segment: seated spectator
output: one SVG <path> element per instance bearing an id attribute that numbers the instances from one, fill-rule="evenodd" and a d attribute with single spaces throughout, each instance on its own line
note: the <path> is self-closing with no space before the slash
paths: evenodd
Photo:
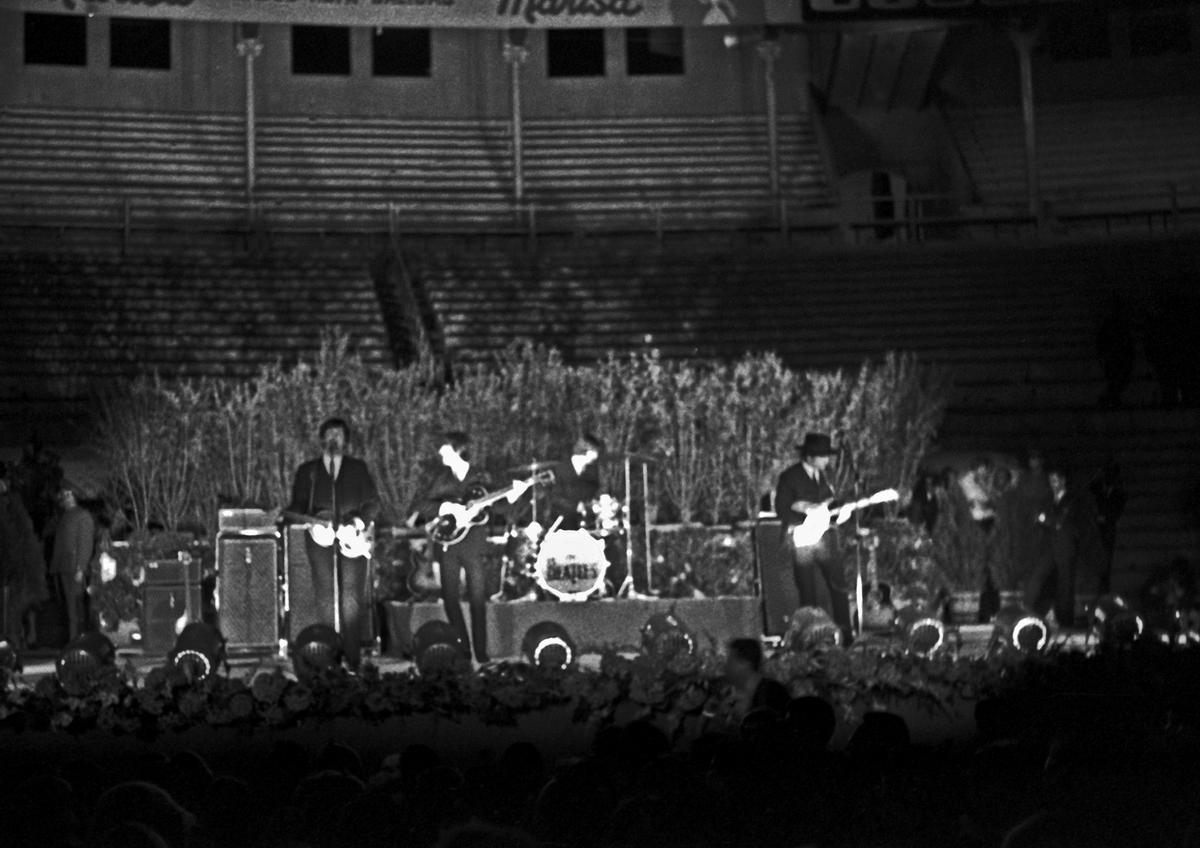
<path id="1" fill-rule="evenodd" d="M 159 786 L 143 781 L 130 781 L 118 784 L 102 794 L 98 800 L 92 823 L 91 831 L 98 838 L 127 823 L 134 823 L 144 825 L 162 838 L 170 848 L 186 848 L 188 835 L 196 823 L 195 816 L 176 802 L 172 796 Z"/>
<path id="2" fill-rule="evenodd" d="M 785 720 L 801 752 L 817 752 L 826 750 L 835 732 L 837 721 L 833 707 L 827 701 L 815 696 L 806 696 L 790 700 L 786 709 Z"/>

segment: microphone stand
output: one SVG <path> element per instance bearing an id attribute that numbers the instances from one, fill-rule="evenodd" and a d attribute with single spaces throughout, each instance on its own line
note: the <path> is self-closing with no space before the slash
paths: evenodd
<path id="1" fill-rule="evenodd" d="M 862 638 L 864 630 L 864 613 L 865 599 L 861 545 L 862 537 L 860 510 L 856 509 L 854 513 L 855 533 L 856 578 L 857 632 L 857 637 Z M 842 451 L 850 470 L 854 477 L 853 497 L 855 501 L 861 499 L 862 495 L 861 489 L 862 485 L 861 477 L 850 453 L 843 446 Z"/>

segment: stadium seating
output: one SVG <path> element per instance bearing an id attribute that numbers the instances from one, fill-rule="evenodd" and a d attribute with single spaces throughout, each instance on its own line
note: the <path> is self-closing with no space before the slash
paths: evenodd
<path id="1" fill-rule="evenodd" d="M 391 359 L 374 283 L 361 257 L 253 260 L 206 250 L 124 259 L 110 252 L 0 253 L 0 288 L 5 292 L 0 328 L 6 340 L 0 363 L 0 392 L 11 402 L 85 398 L 109 380 L 156 372 L 166 376 L 246 378 L 276 360 L 294 361 L 319 349 L 323 327 L 336 325 L 347 331 L 367 361 L 383 364 Z M 329 309 L 330 291 L 338 292 L 336 312 Z"/>
<path id="2" fill-rule="evenodd" d="M 525 122 L 525 203 L 515 205 L 510 130 L 506 120 L 414 120 L 285 116 L 262 116 L 256 136 L 256 213 L 268 229 L 387 231 L 390 225 L 411 232 L 522 228 L 529 225 L 529 205 L 540 229 L 593 227 L 650 229 L 774 225 L 778 211 L 770 197 L 766 125 L 762 117 L 646 119 L 531 119 Z M 21 106 L 0 109 L 0 220 L 19 224 L 84 225 L 119 229 L 128 213 L 132 228 L 183 226 L 234 229 L 246 225 L 244 124 L 240 115 L 90 111 Z M 779 126 L 780 193 L 793 210 L 829 205 L 828 182 L 810 126 L 795 115 L 782 117 Z"/>
<path id="3" fill-rule="evenodd" d="M 1037 104 L 1036 117 L 1040 188 L 1055 214 L 1091 214 L 1169 207 L 1173 191 L 1181 204 L 1200 205 L 1200 102 L 1189 96 Z M 947 111 L 948 120 L 981 203 L 989 207 L 1023 207 L 1026 189 L 1024 130 L 1019 106 L 969 108 L 960 106 Z"/>
<path id="4" fill-rule="evenodd" d="M 244 223 L 244 131 L 239 116 L 191 113 L 142 113 L 11 106 L 0 109 L 0 221 L 19 224 L 47 224 L 117 228 L 122 226 L 125 201 L 130 201 L 131 225 L 169 226 L 187 223 L 226 228 Z"/>
<path id="5" fill-rule="evenodd" d="M 998 246 L 903 250 L 879 248 L 805 250 L 774 248 L 727 250 L 721 247 L 656 250 L 634 245 L 572 243 L 559 247 L 543 246 L 536 259 L 499 249 L 470 253 L 430 250 L 413 255 L 411 268 L 438 315 L 448 355 L 457 359 L 487 358 L 515 338 L 528 337 L 554 343 L 575 360 L 592 360 L 608 350 L 658 349 L 666 356 L 735 356 L 745 350 L 775 350 L 797 367 L 853 366 L 863 358 L 898 348 L 915 350 L 956 368 L 959 404 L 977 408 L 1070 407 L 1096 402 L 1101 376 L 1094 338 L 1104 304 L 1095 289 L 1118 284 L 1153 253 L 1153 248 Z M 1150 393 L 1144 372 L 1135 391 Z"/>

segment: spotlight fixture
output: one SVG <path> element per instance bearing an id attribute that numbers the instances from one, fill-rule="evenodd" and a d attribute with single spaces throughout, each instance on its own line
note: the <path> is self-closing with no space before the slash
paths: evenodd
<path id="1" fill-rule="evenodd" d="M 945 625 L 935 613 L 914 604 L 898 610 L 896 617 L 896 625 L 904 640 L 907 648 L 910 652 L 923 656 L 931 654 L 940 648 L 945 642 Z"/>
<path id="2" fill-rule="evenodd" d="M 835 624 L 826 611 L 818 607 L 807 606 L 797 609 L 790 618 L 788 628 L 783 639 L 783 644 L 793 651 L 803 651 L 816 649 L 841 647 L 843 640 L 843 634 L 840 628 Z"/>
<path id="3" fill-rule="evenodd" d="M 694 637 L 683 622 L 677 617 L 673 609 L 665 613 L 656 613 L 650 617 L 641 629 L 642 639 L 642 648 L 645 653 L 664 659 L 670 659 L 676 656 L 694 654 L 697 646 Z"/>
<path id="4" fill-rule="evenodd" d="M 456 672 L 467 667 L 467 653 L 456 632 L 448 622 L 440 620 L 433 620 L 421 625 L 413 636 L 413 651 L 418 671 L 423 676 L 440 673 Z"/>
<path id="5" fill-rule="evenodd" d="M 1089 615 L 1090 635 L 1102 644 L 1113 645 L 1129 645 L 1141 637 L 1145 628 L 1143 619 L 1128 604 L 1121 596 L 1110 594 L 1099 597 L 1090 608 Z"/>
<path id="6" fill-rule="evenodd" d="M 327 624 L 313 624 L 303 629 L 290 646 L 293 665 L 297 677 L 306 680 L 340 664 L 343 658 L 343 650 L 341 638 L 333 627 Z"/>
<path id="7" fill-rule="evenodd" d="M 116 650 L 111 641 L 99 632 L 91 631 L 81 635 L 67 645 L 60 654 L 56 662 L 56 675 L 60 683 L 70 695 L 83 695 L 105 667 L 115 666 Z"/>
<path id="8" fill-rule="evenodd" d="M 574 663 L 577 655 L 575 644 L 565 627 L 556 622 L 542 621 L 532 626 L 526 633 L 522 643 L 522 654 L 532 665 L 544 669 L 565 669 Z"/>
<path id="9" fill-rule="evenodd" d="M 226 640 L 218 630 L 210 625 L 200 622 L 194 622 L 185 626 L 177 638 L 173 649 L 168 655 L 168 664 L 181 671 L 189 681 L 203 680 L 215 672 L 226 659 L 225 652 Z"/>
<path id="10" fill-rule="evenodd" d="M 1049 640 L 1049 630 L 1044 620 L 1031 610 L 1017 605 L 1011 605 L 1003 608 L 996 614 L 989 649 L 1014 649 L 1026 653 L 1037 653 L 1044 649 Z"/>

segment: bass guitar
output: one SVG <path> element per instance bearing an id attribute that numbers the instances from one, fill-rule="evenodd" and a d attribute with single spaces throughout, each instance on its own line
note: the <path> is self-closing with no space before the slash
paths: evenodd
<path id="1" fill-rule="evenodd" d="M 338 543 L 340 554 L 349 559 L 372 556 L 374 540 L 374 525 L 366 525 L 361 529 L 352 523 L 335 526 L 331 518 L 287 512 L 283 512 L 284 518 L 294 523 L 307 523 L 309 536 L 320 547 L 328 548 Z"/>
<path id="2" fill-rule="evenodd" d="M 876 504 L 898 501 L 899 497 L 898 490 L 890 488 L 879 491 L 868 497 L 836 506 L 833 499 L 817 504 L 807 511 L 803 523 L 794 527 L 792 531 L 793 544 L 798 548 L 810 547 L 818 544 L 832 524 L 835 515 L 841 520 L 857 509 Z"/>
<path id="3" fill-rule="evenodd" d="M 555 476 L 549 471 L 544 471 L 522 481 L 515 481 L 506 488 L 481 495 L 463 504 L 448 501 L 441 504 L 437 516 L 425 525 L 425 531 L 434 542 L 446 546 L 451 546 L 461 542 L 472 529 L 488 521 L 487 508 L 505 498 L 514 500 L 535 484 L 553 482 Z"/>

